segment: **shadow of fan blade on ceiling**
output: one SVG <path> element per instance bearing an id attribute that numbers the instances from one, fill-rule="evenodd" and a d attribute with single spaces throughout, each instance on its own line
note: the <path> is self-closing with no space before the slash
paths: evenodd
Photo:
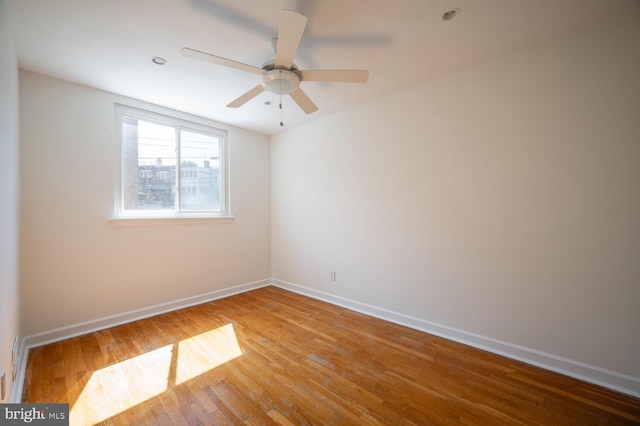
<path id="1" fill-rule="evenodd" d="M 368 82 L 369 74 L 369 70 L 297 70 L 296 73 L 300 78 L 301 81 L 332 82 L 364 83 Z"/>

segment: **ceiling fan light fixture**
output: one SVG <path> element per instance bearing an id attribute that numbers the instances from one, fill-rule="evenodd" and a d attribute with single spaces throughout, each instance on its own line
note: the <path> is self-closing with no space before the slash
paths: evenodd
<path id="1" fill-rule="evenodd" d="M 266 71 L 262 77 L 262 85 L 266 91 L 279 95 L 286 95 L 298 89 L 300 83 L 300 79 L 297 74 L 289 70 L 275 69 L 276 70 Z"/>

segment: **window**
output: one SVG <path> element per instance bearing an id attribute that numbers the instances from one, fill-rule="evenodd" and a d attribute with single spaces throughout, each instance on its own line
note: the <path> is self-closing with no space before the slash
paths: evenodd
<path id="1" fill-rule="evenodd" d="M 147 169 L 141 169 L 143 170 L 139 170 L 139 177 L 142 179 L 148 179 L 152 177 L 152 171 Z"/>
<path id="2" fill-rule="evenodd" d="M 226 132 L 207 126 L 124 106 L 116 106 L 117 125 L 119 130 L 119 177 L 116 189 L 116 214 L 117 218 L 140 217 L 215 217 L 228 216 L 227 182 L 226 158 Z"/>

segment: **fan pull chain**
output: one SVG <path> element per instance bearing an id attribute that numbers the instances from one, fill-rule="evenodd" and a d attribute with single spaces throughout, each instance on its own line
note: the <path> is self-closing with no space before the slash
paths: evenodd
<path id="1" fill-rule="evenodd" d="M 284 125 L 283 120 L 282 101 L 282 79 L 280 78 L 279 82 L 280 86 L 279 95 L 280 99 L 279 106 L 281 118 L 280 125 L 282 128 Z M 280 70 L 280 74 L 282 73 Z"/>

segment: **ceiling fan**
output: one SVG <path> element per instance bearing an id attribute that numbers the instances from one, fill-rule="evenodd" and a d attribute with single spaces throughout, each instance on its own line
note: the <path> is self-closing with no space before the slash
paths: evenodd
<path id="1" fill-rule="evenodd" d="M 260 68 L 186 47 L 181 48 L 181 55 L 261 75 L 261 83 L 240 96 L 228 104 L 227 107 L 238 108 L 266 90 L 279 95 L 289 95 L 307 115 L 319 109 L 300 87 L 300 83 L 305 81 L 365 83 L 368 79 L 369 71 L 365 70 L 299 70 L 293 61 L 307 23 L 307 17 L 290 10 L 282 10 L 280 24 L 277 37 L 270 42 L 275 55 L 274 59 L 266 61 Z"/>

